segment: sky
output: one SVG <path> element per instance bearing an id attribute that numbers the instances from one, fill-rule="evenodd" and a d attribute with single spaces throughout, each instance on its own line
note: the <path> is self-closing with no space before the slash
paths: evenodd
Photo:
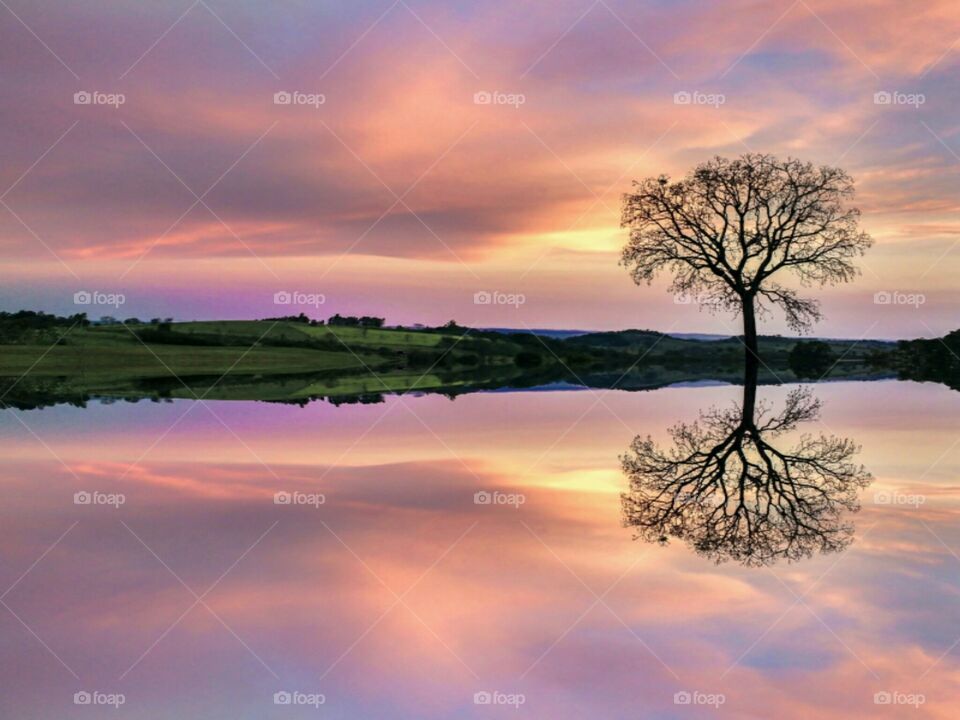
<path id="1" fill-rule="evenodd" d="M 813 333 L 836 337 L 927 337 L 955 330 L 960 231 L 956 194 L 960 172 L 960 128 L 955 111 L 960 90 L 960 9 L 952 2 L 706 2 L 361 0 L 350 2 L 179 0 L 166 2 L 5 0 L 0 9 L 0 309 L 187 319 L 266 317 L 302 311 L 317 318 L 339 313 L 380 315 L 392 323 L 457 321 L 479 327 L 606 329 L 647 328 L 670 332 L 737 333 L 739 319 L 674 301 L 664 280 L 638 288 L 617 261 L 627 233 L 619 227 L 619 199 L 635 180 L 666 173 L 677 177 L 710 156 L 765 152 L 844 167 L 856 180 L 863 227 L 876 239 L 852 285 L 807 291 L 821 300 L 824 318 Z M 762 320 L 762 332 L 787 332 L 776 312 Z M 75 302 L 77 292 L 93 294 L 89 304 Z"/>

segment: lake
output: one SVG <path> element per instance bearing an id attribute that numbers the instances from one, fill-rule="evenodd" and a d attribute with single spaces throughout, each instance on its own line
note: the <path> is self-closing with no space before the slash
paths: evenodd
<path id="1" fill-rule="evenodd" d="M 854 461 L 873 476 L 855 495 L 860 511 L 839 513 L 852 536 L 833 552 L 752 564 L 742 557 L 716 563 L 717 539 L 708 548 L 675 536 L 666 545 L 641 539 L 625 524 L 622 494 L 630 488 L 620 462 L 636 435 L 670 447 L 669 427 L 741 401 L 742 386 L 667 387 L 653 391 L 557 390 L 387 397 L 383 403 L 334 406 L 186 400 L 57 407 L 0 413 L 3 495 L 0 631 L 3 635 L 2 715 L 13 718 L 447 718 L 952 717 L 960 678 L 960 485 L 959 393 L 940 385 L 890 381 L 821 383 L 810 387 L 823 405 L 819 416 L 786 429 L 784 443 L 827 435 L 859 445 Z M 796 385 L 758 388 L 760 402 L 780 409 Z"/>

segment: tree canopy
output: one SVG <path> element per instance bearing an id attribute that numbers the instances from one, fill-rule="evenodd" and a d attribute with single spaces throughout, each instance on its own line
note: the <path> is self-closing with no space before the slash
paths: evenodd
<path id="1" fill-rule="evenodd" d="M 791 273 L 804 286 L 847 283 L 859 273 L 854 261 L 873 243 L 868 234 L 859 229 L 860 210 L 849 206 L 854 194 L 854 180 L 842 169 L 763 154 L 747 154 L 735 159 L 716 157 L 695 167 L 685 178 L 673 182 L 666 174 L 635 182 L 633 191 L 623 196 L 622 225 L 631 231 L 621 259 L 637 284 L 648 283 L 663 271 L 673 274 L 672 293 L 697 295 L 704 305 L 744 312 L 744 323 L 773 306 L 783 309 L 790 327 L 801 332 L 821 317 L 817 300 L 800 296 L 795 289 L 785 285 L 781 278 Z"/>

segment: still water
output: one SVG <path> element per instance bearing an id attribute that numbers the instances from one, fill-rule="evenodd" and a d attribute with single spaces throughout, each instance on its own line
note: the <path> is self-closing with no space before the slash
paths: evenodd
<path id="1" fill-rule="evenodd" d="M 871 478 L 852 488 L 854 508 L 827 509 L 850 536 L 793 558 L 722 552 L 737 537 L 715 536 L 697 545 L 698 524 L 682 513 L 669 519 L 666 545 L 624 524 L 624 493 L 631 485 L 620 463 L 637 436 L 671 448 L 670 428 L 712 408 L 735 408 L 744 390 L 733 386 L 669 388 L 648 392 L 576 391 L 482 393 L 458 397 L 388 397 L 380 404 L 294 406 L 246 402 L 119 403 L 0 413 L 2 468 L 0 599 L 0 715 L 11 718 L 659 718 L 955 717 L 960 691 L 960 435 L 960 394 L 939 385 L 886 381 L 824 383 L 813 387 L 821 412 L 784 429 L 782 443 L 799 448 L 823 435 L 860 446 L 850 461 Z M 760 386 L 759 401 L 778 413 L 797 386 Z M 699 506 L 698 522 L 717 504 Z"/>

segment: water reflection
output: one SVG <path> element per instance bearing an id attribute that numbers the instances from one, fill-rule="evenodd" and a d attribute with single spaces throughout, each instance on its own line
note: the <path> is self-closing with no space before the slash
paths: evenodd
<path id="1" fill-rule="evenodd" d="M 858 493 L 873 480 L 865 468 L 852 460 L 860 449 L 852 439 L 808 432 L 793 440 L 790 436 L 800 425 L 819 419 L 820 402 L 807 387 L 790 391 L 781 411 L 774 413 L 771 405 L 756 400 L 756 368 L 748 367 L 742 403 L 729 408 L 709 408 L 693 423 L 680 422 L 668 430 L 674 445 L 664 450 L 649 437 L 637 436 L 620 462 L 631 486 L 622 497 L 624 524 L 634 529 L 639 539 L 666 544 L 672 537 L 690 545 L 696 552 L 719 563 L 732 560 L 748 566 L 770 565 L 780 560 L 795 561 L 815 554 L 843 551 L 852 541 L 854 528 L 847 515 L 859 511 Z"/>
<path id="2" fill-rule="evenodd" d="M 618 521 L 625 482 L 616 458 L 639 432 L 672 445 L 664 429 L 709 407 L 741 406 L 743 387 L 715 386 L 603 395 L 603 405 L 590 392 L 474 393 L 451 402 L 440 396 L 386 396 L 383 405 L 269 404 L 178 401 L 0 413 L 0 591 L 5 592 L 0 605 L 0 717 L 255 720 L 263 718 L 516 719 L 758 717 L 846 719 L 850 717 L 953 718 L 960 666 L 960 562 L 960 444 L 955 444 L 960 395 L 933 384 L 839 382 L 818 386 L 828 433 L 863 443 L 862 460 L 876 476 L 856 520 L 856 542 L 845 552 L 757 571 L 732 561 L 718 566 L 676 541 L 666 548 L 634 541 Z M 757 416 L 759 426 L 784 413 L 792 387 L 759 386 L 757 392 L 771 409 Z M 74 692 L 124 692 L 128 703 L 120 709 L 73 706 Z M 326 694 L 323 708 L 274 707 L 273 693 L 294 690 Z M 473 704 L 475 692 L 524 693 L 520 709 Z M 474 503 L 477 490 L 525 494 L 521 507 Z M 322 506 L 274 504 L 277 490 L 324 494 Z M 125 494 L 123 506 L 73 504 L 77 491 Z M 676 705 L 677 692 L 723 693 L 723 706 Z M 925 705 L 875 705 L 877 692 L 923 693 Z M 799 434 L 823 429 L 806 419 L 768 443 L 792 450 Z M 916 496 L 923 504 L 897 503 Z"/>

